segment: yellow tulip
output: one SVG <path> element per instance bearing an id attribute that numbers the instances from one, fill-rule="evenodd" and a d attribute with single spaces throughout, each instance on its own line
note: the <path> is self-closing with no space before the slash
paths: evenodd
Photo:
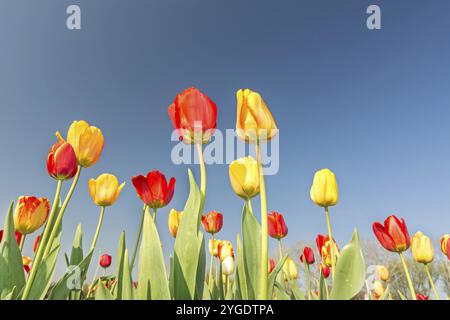
<path id="1" fill-rule="evenodd" d="M 67 135 L 67 142 L 74 148 L 78 163 L 82 167 L 90 167 L 98 161 L 104 146 L 104 138 L 101 130 L 96 127 L 89 125 L 86 121 L 83 120 L 79 121 L 74 121 L 69 128 Z M 59 132 L 55 133 L 59 139 L 64 140 Z"/>
<path id="2" fill-rule="evenodd" d="M 246 200 L 250 199 L 259 194 L 260 183 L 259 176 L 259 167 L 257 161 L 250 156 L 238 159 L 232 162 L 229 166 L 229 176 L 231 184 L 235 193 L 242 198 Z"/>
<path id="3" fill-rule="evenodd" d="M 389 271 L 385 266 L 381 265 L 377 266 L 377 271 L 379 280 L 384 281 L 388 281 L 390 276 Z"/>
<path id="4" fill-rule="evenodd" d="M 225 258 L 230 256 L 234 258 L 234 250 L 231 241 L 222 241 L 219 243 L 218 250 L 218 255 L 220 259 L 220 260 L 222 263 Z"/>
<path id="5" fill-rule="evenodd" d="M 96 205 L 105 207 L 113 205 L 123 188 L 125 184 L 125 182 L 119 186 L 118 180 L 114 175 L 105 173 L 100 175 L 97 179 L 89 179 L 89 191 L 92 199 Z"/>
<path id="6" fill-rule="evenodd" d="M 427 264 L 433 261 L 434 257 L 434 249 L 430 238 L 426 236 L 420 231 L 412 237 L 411 246 L 413 257 L 416 262 Z"/>
<path id="7" fill-rule="evenodd" d="M 249 89 L 242 90 L 241 89 L 237 91 L 237 111 L 236 132 L 239 138 L 248 142 L 266 141 L 271 139 L 279 132 L 274 119 L 270 111 L 266 105 L 260 94 Z"/>
<path id="8" fill-rule="evenodd" d="M 375 298 L 378 299 L 384 295 L 385 291 L 385 289 L 383 285 L 380 281 L 375 281 L 373 284 L 373 293 Z"/>
<path id="9" fill-rule="evenodd" d="M 211 239 L 210 238 L 208 247 L 209 249 L 209 253 L 215 257 L 218 257 L 219 255 L 219 247 L 222 241 L 217 239 Z"/>
<path id="10" fill-rule="evenodd" d="M 337 183 L 336 178 L 333 172 L 328 169 L 322 169 L 315 173 L 312 186 L 311 185 L 310 196 L 312 201 L 319 206 L 326 207 L 333 206 L 337 204 L 339 196 L 338 193 L 338 187 Z"/>
<path id="11" fill-rule="evenodd" d="M 20 196 L 14 213 L 14 227 L 16 231 L 24 235 L 32 233 L 38 229 L 46 222 L 49 212 L 50 208 L 50 204 L 48 199 L 44 198 L 37 198 L 33 196 Z"/>
<path id="12" fill-rule="evenodd" d="M 223 274 L 228 276 L 234 273 L 235 267 L 234 258 L 230 256 L 227 256 L 222 262 L 222 272 Z"/>
<path id="13" fill-rule="evenodd" d="M 293 259 L 291 258 L 287 258 L 283 266 L 283 270 L 284 276 L 285 281 L 294 280 L 298 278 L 298 270 L 296 265 Z"/>
<path id="14" fill-rule="evenodd" d="M 171 209 L 168 219 L 168 227 L 171 234 L 174 238 L 176 238 L 181 218 L 183 214 L 183 212 L 182 211 L 178 211 L 174 209 Z"/>

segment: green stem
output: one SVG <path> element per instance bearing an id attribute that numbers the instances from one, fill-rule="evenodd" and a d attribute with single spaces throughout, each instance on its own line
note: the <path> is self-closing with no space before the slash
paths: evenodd
<path id="1" fill-rule="evenodd" d="M 135 245 L 131 262 L 130 267 L 131 265 L 131 270 L 133 270 L 137 253 L 137 252 L 139 245 L 144 222 L 145 214 L 147 207 L 145 204 L 142 210 L 142 211 L 140 224 L 136 241 Z"/>
<path id="2" fill-rule="evenodd" d="M 102 206 L 100 212 L 100 214 L 96 230 L 91 246 L 90 251 L 94 251 L 98 238 L 104 218 L 105 206 Z"/>
<path id="3" fill-rule="evenodd" d="M 213 256 L 214 258 L 213 252 L 211 252 L 210 257 L 210 263 L 209 278 L 208 282 L 210 289 L 212 289 L 213 275 Z M 214 233 L 211 234 L 212 249 L 214 250 Z"/>
<path id="4" fill-rule="evenodd" d="M 434 293 L 437 300 L 440 300 L 440 298 L 439 296 L 430 272 L 429 269 L 428 264 L 425 264 L 425 268 L 430 284 L 432 287 Z"/>
<path id="5" fill-rule="evenodd" d="M 328 207 L 325 207 L 325 211 L 327 224 L 329 237 L 331 259 L 332 267 L 332 278 L 334 282 L 335 270 L 335 262 L 334 243 L 332 234 L 332 230 L 331 225 L 329 211 Z"/>
<path id="6" fill-rule="evenodd" d="M 219 258 L 216 258 L 216 284 L 219 289 L 219 283 L 220 285 L 219 278 Z"/>
<path id="7" fill-rule="evenodd" d="M 206 192 L 206 169 L 203 154 L 202 148 L 202 144 L 198 143 L 196 143 L 196 147 L 198 155 L 200 166 L 201 180 L 201 184 L 200 188 L 202 196 L 202 198 L 200 211 L 202 213 L 205 200 Z"/>
<path id="8" fill-rule="evenodd" d="M 278 239 L 278 245 L 280 260 L 281 261 L 283 256 L 282 254 L 282 250 L 281 239 Z"/>
<path id="9" fill-rule="evenodd" d="M 26 234 L 22 234 L 21 237 L 19 247 L 20 251 L 22 252 L 22 251 L 24 244 L 26 236 Z"/>
<path id="10" fill-rule="evenodd" d="M 93 288 L 96 282 L 96 280 L 100 266 L 100 263 L 98 263 L 96 269 L 93 279 L 90 286 L 89 287 L 88 293 L 87 293 L 86 297 L 89 298 Z"/>
<path id="11" fill-rule="evenodd" d="M 413 300 L 417 300 L 416 294 L 414 289 L 413 285 L 408 269 L 406 262 L 402 253 L 403 252 L 399 252 L 400 257 L 404 270 L 408 283 L 412 297 Z"/>
<path id="12" fill-rule="evenodd" d="M 252 202 L 250 198 L 247 200 L 247 204 L 249 211 L 253 214 L 254 214 L 253 211 Z"/>
<path id="13" fill-rule="evenodd" d="M 259 166 L 260 184 L 261 215 L 261 252 L 260 275 L 260 283 L 261 293 L 260 300 L 267 300 L 268 280 L 268 267 L 267 269 L 268 261 L 268 226 L 267 207 L 267 203 L 265 183 L 265 179 L 262 165 L 261 156 L 260 144 L 258 140 L 256 145 L 257 161 Z"/>
<path id="14" fill-rule="evenodd" d="M 153 210 L 152 219 L 153 217 L 153 221 L 156 225 L 156 218 L 157 210 L 155 207 Z"/>
<path id="15" fill-rule="evenodd" d="M 44 254 L 45 245 L 48 240 L 49 235 L 52 227 L 55 214 L 59 203 L 60 195 L 62 184 L 62 180 L 58 180 L 58 181 L 54 198 L 52 205 L 52 208 L 50 212 L 49 217 L 45 226 L 44 231 L 37 249 L 34 260 L 32 264 L 30 274 L 27 282 L 25 286 L 23 295 L 22 296 L 22 301 L 27 299 L 37 272 L 37 270 L 42 260 L 43 252 Z"/>
<path id="16" fill-rule="evenodd" d="M 312 300 L 311 293 L 311 281 L 310 277 L 311 278 L 309 265 L 306 262 L 306 266 L 307 282 L 308 299 L 308 300 Z M 305 256 L 304 259 L 306 259 Z"/>

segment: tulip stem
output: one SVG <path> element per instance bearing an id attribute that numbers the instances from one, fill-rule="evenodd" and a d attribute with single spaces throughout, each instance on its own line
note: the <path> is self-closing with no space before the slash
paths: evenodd
<path id="1" fill-rule="evenodd" d="M 200 166 L 201 179 L 201 183 L 200 187 L 202 198 L 200 211 L 202 213 L 205 200 L 206 192 L 206 169 L 203 154 L 202 148 L 202 144 L 200 143 L 196 143 L 196 147 L 198 155 Z"/>
<path id="2" fill-rule="evenodd" d="M 261 156 L 260 144 L 259 139 L 256 144 L 256 148 L 257 160 L 259 168 L 260 182 L 260 189 L 261 211 L 261 252 L 260 275 L 260 287 L 261 293 L 260 300 L 267 300 L 268 280 L 268 267 L 267 269 L 268 261 L 268 226 L 267 207 L 267 203 L 265 183 L 265 179 L 262 165 Z"/>
<path id="3" fill-rule="evenodd" d="M 20 241 L 19 247 L 20 251 L 22 251 L 24 244 L 26 236 L 26 234 L 22 234 Z"/>
<path id="4" fill-rule="evenodd" d="M 402 253 L 403 252 L 399 252 L 400 257 L 404 270 L 408 283 L 412 297 L 413 300 L 417 300 L 416 294 L 414 289 L 413 285 L 408 269 L 406 262 Z"/>
<path id="5" fill-rule="evenodd" d="M 332 269 L 332 276 L 334 282 L 335 270 L 335 258 L 334 247 L 335 247 L 333 238 L 329 212 L 329 208 L 327 207 L 325 207 L 325 211 L 327 224 L 329 237 L 331 259 Z"/>
<path id="6" fill-rule="evenodd" d="M 156 218 L 157 210 L 155 207 L 153 210 L 152 219 L 153 217 L 153 221 L 156 225 Z"/>
<path id="7" fill-rule="evenodd" d="M 213 260 L 214 254 L 213 256 L 214 250 L 214 233 L 212 233 L 211 236 L 212 249 L 210 255 L 210 263 L 209 278 L 208 282 L 210 290 L 212 289 L 213 275 Z"/>
<path id="8" fill-rule="evenodd" d="M 98 238 L 104 218 L 105 206 L 101 206 L 100 214 L 97 227 L 95 233 L 91 246 L 90 251 L 94 251 Z"/>
<path id="9" fill-rule="evenodd" d="M 282 250 L 281 239 L 278 239 L 278 245 L 280 260 L 281 261 L 283 256 L 282 254 Z"/>
<path id="10" fill-rule="evenodd" d="M 311 279 L 310 268 L 308 263 L 305 263 L 306 265 L 307 284 L 308 298 L 308 300 L 312 300 L 311 293 Z M 303 258 L 306 260 L 306 257 Z"/>
<path id="11" fill-rule="evenodd" d="M 28 280 L 24 289 L 24 292 L 22 296 L 22 300 L 27 299 L 39 265 L 40 265 L 44 251 L 46 242 L 47 242 L 52 227 L 55 214 L 59 203 L 60 195 L 63 180 L 58 180 L 54 198 L 51 211 L 50 212 L 49 217 L 46 224 L 44 228 L 43 236 L 39 242 L 35 258 L 32 264 L 30 274 Z"/>
<path id="12" fill-rule="evenodd" d="M 142 231 L 143 227 L 144 220 L 147 207 L 145 204 L 142 210 L 142 211 L 140 224 L 136 241 L 135 245 L 131 262 L 130 266 L 132 267 L 129 269 L 133 270 L 137 253 L 137 252 L 139 245 Z"/>
<path id="13" fill-rule="evenodd" d="M 96 269 L 95 273 L 90 286 L 89 287 L 88 294 L 87 292 L 86 298 L 89 298 L 90 295 L 96 282 L 96 279 L 99 271 L 100 265 L 100 263 L 98 263 Z"/>
<path id="14" fill-rule="evenodd" d="M 435 298 L 438 300 L 440 300 L 440 298 L 439 296 L 433 280 L 429 269 L 428 264 L 425 264 L 425 269 L 431 286 L 435 295 Z"/>
<path id="15" fill-rule="evenodd" d="M 253 211 L 252 202 L 250 197 L 247 201 L 247 206 L 252 215 L 254 214 Z"/>

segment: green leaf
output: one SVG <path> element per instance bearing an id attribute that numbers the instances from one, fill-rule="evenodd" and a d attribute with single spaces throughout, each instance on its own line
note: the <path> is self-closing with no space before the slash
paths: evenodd
<path id="1" fill-rule="evenodd" d="M 81 224 L 78 224 L 75 234 L 73 242 L 71 254 L 70 259 L 70 265 L 78 265 L 83 259 L 82 238 L 82 228 Z"/>
<path id="2" fill-rule="evenodd" d="M 58 246 L 51 251 L 50 251 L 46 258 L 40 264 L 35 277 L 32 287 L 31 287 L 28 299 L 35 300 L 42 300 L 44 299 L 49 288 L 52 280 L 55 269 L 60 246 Z"/>
<path id="3" fill-rule="evenodd" d="M 95 300 L 114 300 L 114 298 L 112 294 L 110 292 L 105 286 L 102 281 L 99 281 L 99 283 L 97 289 L 95 293 Z"/>
<path id="4" fill-rule="evenodd" d="M 242 299 L 244 300 L 248 300 L 249 295 L 248 294 L 247 275 L 245 266 L 244 253 L 244 252 L 240 237 L 241 236 L 237 235 L 237 261 L 236 274 L 239 291 Z"/>
<path id="5" fill-rule="evenodd" d="M 358 294 L 364 285 L 365 281 L 365 264 L 361 249 L 357 230 L 355 229 L 351 242 L 343 248 L 336 265 L 335 277 L 330 297 L 333 300 L 348 300 L 352 298 L 357 294 Z"/>
<path id="6" fill-rule="evenodd" d="M 0 298 L 6 297 L 16 288 L 16 292 L 20 292 L 25 284 L 25 278 L 22 259 L 22 255 L 16 241 L 14 232 L 13 215 L 13 202 L 11 202 L 5 220 L 3 240 L 0 245 L 0 250 L 1 254 L 0 261 Z"/>
<path id="7" fill-rule="evenodd" d="M 284 264 L 288 256 L 286 255 L 278 262 L 272 272 L 269 274 L 268 279 L 268 296 L 267 294 L 268 299 L 272 299 L 273 291 L 276 279 Z"/>
<path id="8" fill-rule="evenodd" d="M 133 298 L 133 287 L 131 274 L 130 270 L 128 249 L 125 249 L 124 257 L 123 258 L 124 262 L 123 266 L 124 266 L 122 277 L 117 280 L 122 283 L 122 293 L 120 299 L 123 300 L 132 300 Z"/>
<path id="9" fill-rule="evenodd" d="M 322 272 L 320 271 L 319 289 L 319 300 L 328 300 L 328 290 L 326 280 L 324 277 Z"/>
<path id="10" fill-rule="evenodd" d="M 170 292 L 168 280 L 159 235 L 153 220 L 151 217 L 149 212 L 146 212 L 144 219 L 142 244 L 141 244 L 138 264 L 139 278 L 137 292 L 137 298 L 141 300 L 146 300 L 150 299 L 155 300 L 170 300 Z"/>
<path id="11" fill-rule="evenodd" d="M 120 235 L 119 240 L 117 258 L 117 266 L 116 277 L 117 279 L 121 279 L 123 278 L 124 268 L 124 258 L 126 247 L 125 233 L 123 230 Z M 116 299 L 120 299 L 122 297 L 123 285 L 122 281 L 118 281 L 116 286 L 113 291 L 114 295 Z"/>
<path id="12" fill-rule="evenodd" d="M 277 281 L 275 281 L 274 285 L 275 291 L 275 295 L 278 301 L 279 300 L 291 300 L 291 299 L 288 294 L 287 294 L 283 285 L 282 285 Z"/>
<path id="13" fill-rule="evenodd" d="M 290 284 L 290 285 L 294 299 L 297 300 L 305 300 L 305 295 L 300 289 L 298 285 L 298 284 L 297 280 L 293 280 L 289 282 Z"/>

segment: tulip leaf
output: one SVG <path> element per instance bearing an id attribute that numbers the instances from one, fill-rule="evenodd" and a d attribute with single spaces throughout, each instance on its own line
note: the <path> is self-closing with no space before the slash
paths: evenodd
<path id="1" fill-rule="evenodd" d="M 44 299 L 49 288 L 52 280 L 55 269 L 60 246 L 58 246 L 49 252 L 49 253 L 39 266 L 29 294 L 28 299 L 33 300 L 42 300 Z"/>
<path id="2" fill-rule="evenodd" d="M 13 202 L 11 202 L 5 220 L 3 240 L 0 245 L 0 250 L 1 254 L 0 259 L 0 298 L 8 296 L 16 288 L 16 292 L 20 292 L 25 284 L 25 278 L 22 260 L 22 255 L 16 241 L 14 230 L 13 217 Z"/>
<path id="3" fill-rule="evenodd" d="M 124 270 L 123 268 L 122 278 L 119 278 L 117 282 L 122 283 L 122 289 L 121 294 L 122 292 L 120 299 L 123 300 L 132 300 L 133 298 L 133 287 L 130 269 L 129 261 L 129 257 L 128 250 L 126 249 L 123 257 L 124 263 L 123 262 Z"/>
<path id="4" fill-rule="evenodd" d="M 126 247 L 125 233 L 123 230 L 120 235 L 119 240 L 117 258 L 117 266 L 116 277 L 117 279 L 121 279 L 123 278 L 124 268 L 124 258 Z M 114 295 L 116 299 L 120 299 L 122 297 L 123 285 L 122 281 L 118 281 L 116 286 L 113 291 Z"/>
<path id="5" fill-rule="evenodd" d="M 366 268 L 360 245 L 358 234 L 356 228 L 355 230 L 351 242 L 344 247 L 338 259 L 336 266 L 335 278 L 333 284 L 330 296 L 330 300 L 348 300 L 352 298 L 357 294 L 358 294 L 364 285 L 365 281 L 365 272 Z"/>
<path id="6" fill-rule="evenodd" d="M 239 291 L 241 296 L 241 299 L 248 300 L 249 295 L 248 294 L 247 275 L 245 265 L 244 255 L 243 248 L 240 237 L 241 236 L 237 235 L 237 259 L 236 276 L 238 284 Z"/>
<path id="7" fill-rule="evenodd" d="M 296 279 L 291 281 L 290 280 L 290 285 L 294 299 L 297 300 L 305 300 L 305 295 L 299 287 L 298 285 L 298 281 Z"/>
<path id="8" fill-rule="evenodd" d="M 78 265 L 83 259 L 82 238 L 82 228 L 81 224 L 78 224 L 75 234 L 72 247 L 69 263 L 71 263 L 68 265 Z"/>
<path id="9" fill-rule="evenodd" d="M 319 289 L 319 299 L 322 300 L 328 300 L 328 292 L 326 280 L 324 276 L 323 275 L 322 271 L 320 271 Z"/>
<path id="10" fill-rule="evenodd" d="M 285 289 L 283 285 L 282 285 L 277 281 L 275 281 L 274 285 L 275 291 L 275 295 L 278 301 L 279 300 L 291 300 L 288 294 L 287 294 Z"/>
<path id="11" fill-rule="evenodd" d="M 275 267 L 268 277 L 268 296 L 267 294 L 268 299 L 272 299 L 275 282 L 279 273 L 282 269 L 285 262 L 288 256 L 286 254 L 275 266 Z"/>
<path id="12" fill-rule="evenodd" d="M 114 300 L 114 298 L 112 294 L 110 292 L 105 286 L 102 281 L 99 281 L 96 292 L 95 293 L 95 300 Z"/>
<path id="13" fill-rule="evenodd" d="M 151 214 L 147 211 L 144 218 L 142 243 L 141 244 L 138 265 L 139 276 L 137 294 L 137 298 L 141 300 L 146 300 L 150 299 L 155 300 L 170 300 L 170 292 L 168 280 L 159 235 L 154 222 L 150 215 Z M 127 255 L 125 250 L 125 256 Z"/>

